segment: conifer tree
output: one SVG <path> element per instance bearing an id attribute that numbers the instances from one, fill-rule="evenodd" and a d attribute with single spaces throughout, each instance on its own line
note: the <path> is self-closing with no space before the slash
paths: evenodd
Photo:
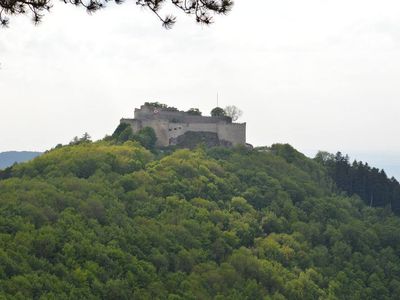
<path id="1" fill-rule="evenodd" d="M 186 14 L 194 16 L 196 22 L 204 24 L 209 24 L 213 22 L 213 15 L 218 14 L 227 14 L 233 6 L 233 0 L 136 0 L 136 5 L 146 8 L 153 12 L 160 20 L 163 26 L 168 29 L 172 27 L 176 21 L 176 17 L 172 15 L 161 16 L 162 7 L 168 4 L 185 13 Z M 40 22 L 46 12 L 50 11 L 52 4 L 51 0 L 0 0 L 0 24 L 6 27 L 9 23 L 9 17 L 15 15 L 30 14 L 35 24 Z M 90 13 L 106 7 L 106 4 L 111 0 L 61 0 L 65 3 L 83 7 Z M 123 0 L 114 0 L 115 4 L 120 4 L 124 2 Z"/>

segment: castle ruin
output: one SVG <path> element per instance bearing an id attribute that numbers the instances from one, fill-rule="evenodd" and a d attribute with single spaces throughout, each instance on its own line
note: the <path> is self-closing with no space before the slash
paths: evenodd
<path id="1" fill-rule="evenodd" d="M 233 146 L 246 144 L 246 123 L 233 123 L 229 117 L 221 116 L 206 116 L 196 115 L 163 105 L 155 105 L 151 103 L 146 103 L 138 109 L 136 108 L 134 114 L 134 119 L 128 119 L 124 118 L 119 121 L 122 123 L 126 123 L 130 125 L 134 133 L 136 133 L 145 127 L 150 127 L 154 129 L 157 138 L 156 147 L 164 147 L 172 145 L 180 145 L 189 146 L 188 143 L 193 144 L 194 139 L 196 143 L 203 142 L 210 146 Z"/>

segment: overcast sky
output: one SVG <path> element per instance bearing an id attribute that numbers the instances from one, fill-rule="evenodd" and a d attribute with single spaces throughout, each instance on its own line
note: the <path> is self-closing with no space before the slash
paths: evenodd
<path id="1" fill-rule="evenodd" d="M 247 122 L 248 142 L 254 145 L 269 145 L 276 142 L 287 142 L 310 156 L 318 149 L 334 152 L 339 150 L 359 159 L 371 160 L 400 178 L 400 141 L 399 137 L 400 97 L 400 1 L 340 0 L 320 1 L 302 0 L 236 0 L 236 4 L 229 16 L 217 18 L 212 26 L 206 27 L 195 24 L 194 20 L 175 11 L 178 21 L 173 30 L 165 30 L 153 14 L 138 7 L 131 0 L 120 6 L 110 4 L 106 9 L 90 16 L 82 9 L 57 3 L 39 26 L 34 26 L 27 17 L 12 18 L 9 29 L 0 29 L 0 151 L 13 150 L 46 150 L 60 143 L 65 143 L 87 131 L 95 140 L 113 132 L 121 117 L 132 117 L 134 109 L 146 101 L 159 101 L 183 109 L 197 107 L 206 114 L 216 105 L 216 94 L 219 93 L 220 106 L 236 105 L 245 112 L 240 121 Z"/>

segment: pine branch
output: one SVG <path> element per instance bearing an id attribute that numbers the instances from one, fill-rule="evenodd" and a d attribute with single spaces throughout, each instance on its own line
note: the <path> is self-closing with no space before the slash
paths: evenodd
<path id="1" fill-rule="evenodd" d="M 170 2 L 180 10 L 189 15 L 193 15 L 198 23 L 207 24 L 213 23 L 213 14 L 227 14 L 231 9 L 233 5 L 233 0 L 136 0 L 137 5 L 150 9 L 162 23 L 166 29 L 172 28 L 176 21 L 176 17 L 172 15 L 167 15 L 163 18 L 160 13 L 164 4 Z M 7 27 L 11 16 L 25 14 L 30 14 L 35 24 L 39 23 L 47 12 L 52 8 L 50 0 L 0 0 L 0 25 Z M 67 4 L 71 4 L 84 7 L 89 14 L 97 11 L 97 10 L 105 8 L 107 3 L 111 0 L 61 0 Z M 117 4 L 122 4 L 125 0 L 112 0 Z"/>

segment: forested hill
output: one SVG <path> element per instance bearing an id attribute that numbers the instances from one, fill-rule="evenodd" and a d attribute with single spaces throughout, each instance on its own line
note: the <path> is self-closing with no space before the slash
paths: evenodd
<path id="1" fill-rule="evenodd" d="M 12 164 L 30 160 L 42 154 L 41 152 L 21 151 L 9 151 L 5 152 L 0 152 L 0 169 L 2 169 L 14 165 Z"/>
<path id="2" fill-rule="evenodd" d="M 396 299 L 400 293 L 400 219 L 391 213 L 390 208 L 370 208 L 358 196 L 348 197 L 337 190 L 325 166 L 306 157 L 287 145 L 274 145 L 271 149 L 218 148 L 168 151 L 148 150 L 135 141 L 120 142 L 111 138 L 98 142 L 82 141 L 52 150 L 30 162 L 17 165 L 3 172 L 0 181 L 0 298 L 32 299 Z"/>

